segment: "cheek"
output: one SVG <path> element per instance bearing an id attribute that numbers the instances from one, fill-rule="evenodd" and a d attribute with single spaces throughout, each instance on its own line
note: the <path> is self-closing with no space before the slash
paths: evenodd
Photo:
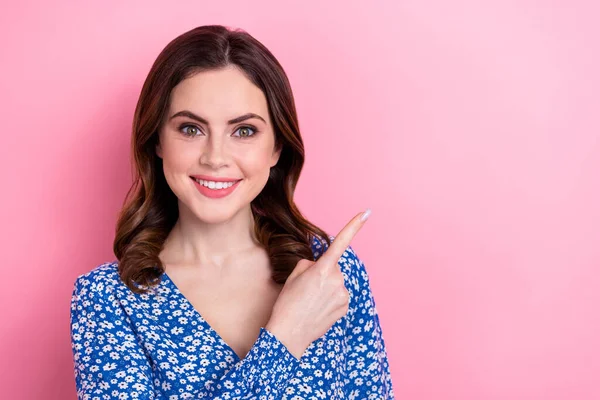
<path id="1" fill-rule="evenodd" d="M 173 143 L 167 143 L 165 147 L 163 147 L 163 166 L 170 171 L 179 172 L 188 170 L 190 165 L 192 165 L 197 159 L 197 153 L 189 146 L 182 146 L 178 142 Z"/>
<path id="2" fill-rule="evenodd" d="M 260 149 L 262 150 L 258 151 L 248 152 L 241 157 L 239 162 L 241 167 L 247 175 L 263 175 L 268 176 L 270 168 L 271 155 L 270 151 Z"/>

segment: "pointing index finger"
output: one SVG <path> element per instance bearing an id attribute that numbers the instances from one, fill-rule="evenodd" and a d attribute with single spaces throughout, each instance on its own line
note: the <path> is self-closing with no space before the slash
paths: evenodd
<path id="1" fill-rule="evenodd" d="M 338 264 L 337 262 L 344 252 L 356 234 L 362 227 L 372 210 L 368 209 L 364 213 L 360 213 L 353 217 L 339 233 L 335 236 L 334 240 L 324 254 L 319 258 L 326 263 Z"/>

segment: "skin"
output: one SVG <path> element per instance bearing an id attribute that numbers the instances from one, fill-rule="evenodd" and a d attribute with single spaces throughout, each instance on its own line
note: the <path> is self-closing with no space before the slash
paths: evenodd
<path id="1" fill-rule="evenodd" d="M 169 112 L 159 132 L 159 143 L 155 152 L 163 161 L 163 170 L 168 184 L 177 197 L 180 217 L 165 244 L 165 258 L 189 265 L 208 265 L 212 268 L 227 270 L 236 267 L 231 263 L 242 253 L 255 250 L 258 245 L 253 236 L 253 221 L 250 203 L 262 190 L 267 182 L 270 168 L 276 164 L 281 153 L 274 150 L 275 136 L 271 123 L 266 99 L 262 91 L 234 67 L 219 70 L 202 72 L 179 83 L 172 91 Z M 233 194 L 221 199 L 211 199 L 200 194 L 189 176 L 194 174 L 243 179 Z M 181 110 L 188 110 L 210 122 L 206 126 L 188 117 L 169 118 Z M 266 122 L 256 118 L 229 126 L 226 121 L 250 112 L 260 115 Z M 248 124 L 255 126 L 259 132 L 243 127 Z M 188 138 L 184 133 L 194 134 Z M 182 123 L 191 126 L 181 127 Z"/>
<path id="2" fill-rule="evenodd" d="M 310 343 L 324 334 L 348 309 L 348 294 L 337 262 L 352 239 L 365 222 L 360 220 L 361 213 L 354 217 L 338 235 L 325 254 L 316 262 L 300 260 L 285 285 L 276 285 L 270 278 L 271 267 L 266 251 L 253 237 L 254 225 L 250 203 L 263 189 L 268 179 L 270 168 L 276 165 L 281 153 L 275 149 L 275 137 L 265 96 L 238 68 L 233 66 L 222 69 L 202 72 L 181 82 L 172 90 L 169 110 L 159 130 L 159 142 L 155 152 L 163 161 L 163 171 L 168 184 L 178 198 L 179 218 L 169 235 L 159 256 L 169 277 L 194 307 L 241 359 L 251 348 L 263 326 L 277 337 L 296 358 L 300 358 Z M 195 174 L 242 179 L 234 193 L 220 199 L 211 199 L 201 194 L 190 177 Z M 254 118 L 230 125 L 226 121 L 248 113 L 255 113 L 265 120 Z M 201 123 L 189 117 L 171 117 L 184 109 L 204 118 L 208 123 Z"/>

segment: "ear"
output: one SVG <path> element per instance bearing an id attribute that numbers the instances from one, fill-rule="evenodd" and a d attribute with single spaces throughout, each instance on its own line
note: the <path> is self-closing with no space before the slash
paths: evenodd
<path id="1" fill-rule="evenodd" d="M 162 149 L 160 145 L 160 143 L 157 143 L 155 147 L 155 151 L 158 157 L 162 159 L 163 158 L 162 153 Z"/>
<path id="2" fill-rule="evenodd" d="M 274 167 L 277 163 L 280 157 L 282 149 L 282 146 L 278 147 L 280 148 L 274 150 L 272 157 L 271 167 Z"/>

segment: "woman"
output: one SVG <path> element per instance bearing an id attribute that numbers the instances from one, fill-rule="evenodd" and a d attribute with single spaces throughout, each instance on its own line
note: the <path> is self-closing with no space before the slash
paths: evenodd
<path id="1" fill-rule="evenodd" d="M 144 83 L 134 116 L 132 147 L 136 178 L 118 219 L 114 249 L 118 261 L 104 263 L 76 279 L 71 306 L 71 334 L 78 398 L 186 399 L 197 398 L 224 399 L 321 399 L 340 398 L 369 399 L 394 398 L 386 350 L 365 267 L 349 244 L 371 212 L 357 214 L 337 236 L 330 236 L 304 218 L 292 198 L 305 159 L 291 87 L 281 65 L 263 45 L 244 31 L 214 25 L 198 27 L 174 39 L 159 55 Z"/>

